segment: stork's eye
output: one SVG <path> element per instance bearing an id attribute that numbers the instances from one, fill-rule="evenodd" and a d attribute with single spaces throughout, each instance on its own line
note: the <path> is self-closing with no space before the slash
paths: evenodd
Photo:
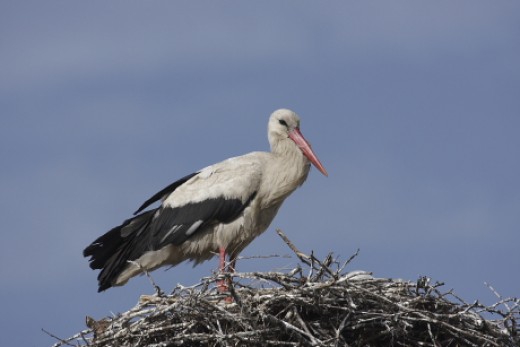
<path id="1" fill-rule="evenodd" d="M 279 124 L 284 125 L 282 126 L 288 127 L 288 125 L 285 120 L 280 119 L 279 122 Z"/>

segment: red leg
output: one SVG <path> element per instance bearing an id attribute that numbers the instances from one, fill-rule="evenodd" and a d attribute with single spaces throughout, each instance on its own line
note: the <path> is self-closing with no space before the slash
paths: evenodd
<path id="1" fill-rule="evenodd" d="M 227 272 L 235 272 L 236 256 L 230 255 L 231 260 L 229 264 L 226 264 L 226 249 L 223 247 L 219 247 L 219 270 L 221 274 L 225 274 Z M 231 278 L 220 280 L 217 283 L 217 288 L 220 293 L 225 293 L 229 291 L 229 287 L 231 284 Z M 225 303 L 233 303 L 233 297 L 228 295 L 225 299 Z"/>
<path id="2" fill-rule="evenodd" d="M 224 247 L 220 247 L 219 250 L 219 269 L 221 272 L 225 272 L 226 262 L 226 250 Z"/>
<path id="3" fill-rule="evenodd" d="M 224 247 L 220 247 L 219 250 L 219 270 L 222 275 L 226 272 L 226 251 Z M 219 280 L 217 283 L 217 287 L 219 292 L 222 293 L 228 291 L 228 286 L 225 280 Z"/>

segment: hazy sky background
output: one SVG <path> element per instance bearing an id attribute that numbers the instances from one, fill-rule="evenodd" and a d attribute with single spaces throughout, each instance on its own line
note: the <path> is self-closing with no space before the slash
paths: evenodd
<path id="1" fill-rule="evenodd" d="M 48 346 L 56 341 L 41 332 L 42 328 L 65 338 L 83 329 L 86 314 L 98 319 L 133 307 L 140 294 L 154 292 L 145 276 L 133 280 L 126 286 L 97 294 L 96 274 L 81 253 L 86 244 L 130 216 L 143 201 L 176 179 L 225 158 L 257 150 L 269 150 L 265 129 L 270 112 L 282 107 L 294 109 L 302 117 L 302 129 L 331 176 L 326 178 L 313 169 L 305 185 L 288 199 L 270 228 L 244 251 L 244 255 L 291 254 L 273 230 L 281 227 L 299 248 L 324 257 L 331 250 L 346 260 L 358 247 L 362 250 L 349 269 L 373 271 L 375 276 L 414 280 L 426 274 L 471 302 L 477 299 L 489 305 L 497 300 L 483 282 L 491 283 L 503 296 L 520 296 L 520 3 L 516 1 L 344 1 L 340 2 L 272 1 L 51 1 L 1 1 L 0 6 L 0 209 L 1 213 L 0 272 L 2 304 L 0 346 Z M 216 260 L 193 269 L 190 264 L 152 273 L 159 285 L 168 291 L 178 283 L 193 284 L 216 268 Z M 296 259 L 249 260 L 238 263 L 239 270 L 271 270 L 295 265 Z"/>

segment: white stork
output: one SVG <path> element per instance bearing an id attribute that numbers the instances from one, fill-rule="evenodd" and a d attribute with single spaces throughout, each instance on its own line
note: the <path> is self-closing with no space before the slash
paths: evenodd
<path id="1" fill-rule="evenodd" d="M 84 250 L 83 255 L 89 258 L 91 269 L 101 269 L 98 278 L 100 291 L 116 286 L 124 285 L 128 280 L 146 270 L 151 271 L 165 265 L 175 265 L 187 260 L 193 261 L 195 265 L 211 258 L 216 254 L 220 254 L 220 270 L 224 270 L 226 252 L 233 263 L 239 253 L 256 237 L 267 229 L 285 199 L 307 179 L 311 162 L 323 175 L 329 175 L 299 130 L 300 120 L 297 114 L 288 109 L 279 109 L 270 116 L 268 127 L 268 137 L 272 152 L 254 152 L 241 156 L 228 159 L 186 176 L 168 186 L 147 200 L 130 218 L 97 239 Z M 157 208 L 141 212 L 160 199 L 163 203 Z"/>

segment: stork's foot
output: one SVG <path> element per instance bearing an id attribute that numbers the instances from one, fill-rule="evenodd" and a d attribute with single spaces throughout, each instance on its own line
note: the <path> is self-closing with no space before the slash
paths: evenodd
<path id="1" fill-rule="evenodd" d="M 229 292 L 228 280 L 227 279 L 217 280 L 217 288 L 219 293 L 224 294 Z"/>
<path id="2" fill-rule="evenodd" d="M 232 286 L 231 279 L 229 278 L 224 278 L 226 279 L 218 280 L 217 283 L 217 289 L 220 294 L 225 295 L 225 300 L 224 298 L 225 303 L 226 303 L 230 304 L 234 302 L 233 296 L 231 295 L 230 288 Z"/>

